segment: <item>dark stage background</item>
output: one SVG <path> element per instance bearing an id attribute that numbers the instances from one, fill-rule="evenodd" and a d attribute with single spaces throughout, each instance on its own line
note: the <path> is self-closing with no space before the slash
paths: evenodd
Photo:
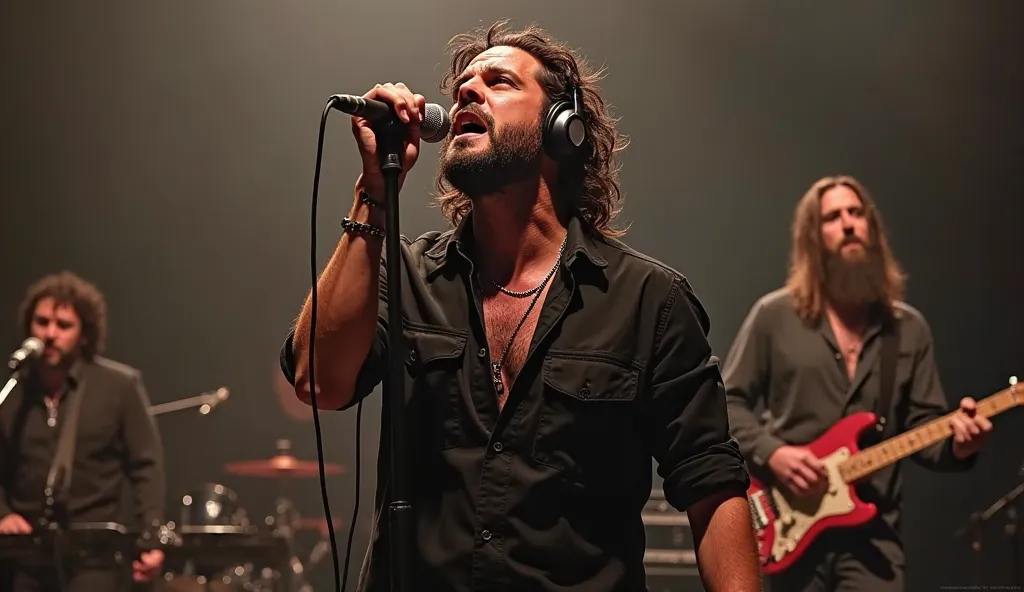
<path id="1" fill-rule="evenodd" d="M 506 15 L 519 25 L 535 20 L 609 69 L 604 90 L 632 143 L 621 157 L 627 242 L 688 275 L 713 318 L 712 343 L 722 356 L 754 300 L 783 282 L 793 206 L 812 181 L 825 174 L 848 173 L 860 177 L 876 195 L 893 237 L 895 251 L 910 274 L 909 301 L 927 316 L 934 332 L 942 377 L 952 406 L 963 395 L 983 396 L 1004 387 L 1010 374 L 1024 375 L 1021 344 L 1021 232 L 1022 29 L 1024 5 L 1013 0 L 843 3 L 525 1 L 510 3 L 427 0 L 419 2 L 250 2 L 54 3 L 13 0 L 0 7 L 0 178 L 3 272 L 0 288 L 0 342 L 16 345 L 15 308 L 27 284 L 42 274 L 68 267 L 99 284 L 110 301 L 109 356 L 141 368 L 153 402 L 164 402 L 226 385 L 233 397 L 208 418 L 185 411 L 158 419 L 166 444 L 172 509 L 184 491 L 210 480 L 236 488 L 252 516 L 267 514 L 276 495 L 288 493 L 308 515 L 323 515 L 316 480 L 283 485 L 229 476 L 221 468 L 227 461 L 271 456 L 278 438 L 290 438 L 299 457 L 316 459 L 308 410 L 281 404 L 277 363 L 280 344 L 309 286 L 309 199 L 319 116 L 330 93 L 362 93 L 376 82 L 403 81 L 432 101 L 449 103 L 435 90 L 447 64 L 442 45 L 455 33 Z M 909 466 L 905 527 L 910 591 L 973 583 L 970 551 L 951 535 L 972 511 L 986 507 L 1014 485 L 1023 459 L 1024 409 L 999 416 L 989 450 L 970 474 L 941 476 Z M 328 124 L 317 249 L 324 263 L 332 249 L 359 170 L 347 120 L 337 113 Z M 353 500 L 354 412 L 322 414 L 328 460 L 346 465 L 348 474 L 330 481 L 332 511 L 347 523 Z M 404 189 L 403 230 L 413 236 L 443 223 L 428 204 L 437 148 L 428 145 Z M 379 397 L 373 397 L 364 410 L 361 526 L 353 555 L 354 574 L 364 550 L 374 481 Z M 999 523 L 988 528 L 987 584 L 1009 584 L 1009 556 Z M 329 560 L 314 571 L 325 590 L 331 583 Z"/>

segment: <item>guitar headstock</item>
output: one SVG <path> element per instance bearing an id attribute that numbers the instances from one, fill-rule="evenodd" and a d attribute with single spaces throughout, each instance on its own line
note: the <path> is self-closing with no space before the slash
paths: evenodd
<path id="1" fill-rule="evenodd" d="M 203 404 L 200 406 L 199 413 L 203 415 L 208 414 L 218 405 L 229 398 L 229 390 L 225 387 L 221 387 L 214 391 L 200 395 L 201 399 L 203 400 Z"/>

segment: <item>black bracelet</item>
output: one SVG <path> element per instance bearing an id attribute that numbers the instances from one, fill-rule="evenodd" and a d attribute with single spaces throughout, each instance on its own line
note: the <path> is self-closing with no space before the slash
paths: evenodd
<path id="1" fill-rule="evenodd" d="M 382 228 L 354 221 L 347 217 L 342 219 L 342 226 L 345 231 L 369 234 L 374 236 L 385 237 L 385 232 Z"/>
<path id="2" fill-rule="evenodd" d="M 367 205 L 378 208 L 383 209 L 385 208 L 385 204 L 381 202 L 374 201 L 368 194 L 364 192 L 360 192 L 360 202 Z"/>

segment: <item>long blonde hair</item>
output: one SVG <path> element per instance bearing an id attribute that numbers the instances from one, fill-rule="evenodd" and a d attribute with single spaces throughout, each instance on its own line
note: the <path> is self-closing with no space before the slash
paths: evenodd
<path id="1" fill-rule="evenodd" d="M 792 225 L 792 240 L 788 276 L 786 284 L 800 318 L 806 322 L 813 323 L 819 319 L 825 304 L 825 278 L 824 267 L 825 255 L 821 237 L 821 211 L 820 200 L 824 193 L 837 186 L 846 186 L 860 198 L 869 227 L 869 246 L 881 259 L 883 266 L 883 298 L 880 304 L 885 314 L 891 317 L 894 304 L 904 297 L 906 278 L 901 267 L 892 253 L 882 217 L 867 189 L 855 177 L 843 175 L 825 177 L 815 182 L 805 194 L 797 205 Z"/>

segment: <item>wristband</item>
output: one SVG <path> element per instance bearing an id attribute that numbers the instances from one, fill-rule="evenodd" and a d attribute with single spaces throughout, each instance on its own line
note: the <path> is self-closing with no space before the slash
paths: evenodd
<path id="1" fill-rule="evenodd" d="M 351 232 L 368 234 L 374 236 L 385 237 L 385 231 L 381 228 L 375 226 L 354 221 L 347 217 L 342 219 L 342 228 L 346 231 Z"/>
<path id="2" fill-rule="evenodd" d="M 385 204 L 380 202 L 375 201 L 365 192 L 361 191 L 359 198 L 360 202 L 367 205 L 378 208 L 383 209 L 385 208 Z"/>

